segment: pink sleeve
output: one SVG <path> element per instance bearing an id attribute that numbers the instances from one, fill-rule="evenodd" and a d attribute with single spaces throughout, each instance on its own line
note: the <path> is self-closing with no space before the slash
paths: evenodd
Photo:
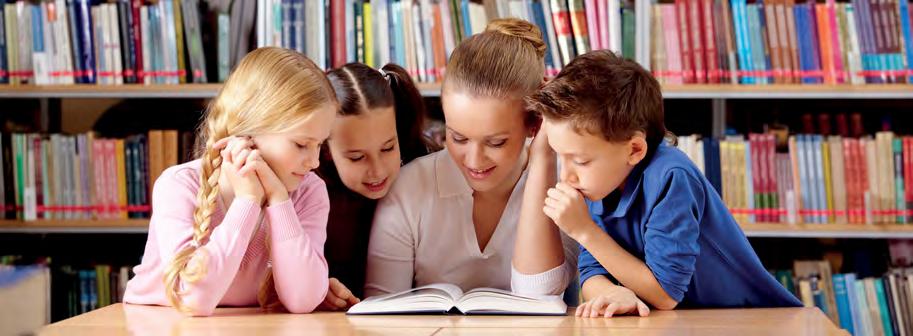
<path id="1" fill-rule="evenodd" d="M 293 313 L 307 313 L 313 311 L 325 298 L 328 288 L 328 268 L 323 252 L 326 239 L 326 228 L 329 211 L 329 201 L 325 183 L 312 172 L 307 176 L 295 195 L 290 200 L 270 206 L 266 210 L 270 225 L 270 237 L 271 241 L 270 258 L 273 264 L 272 271 L 278 296 L 286 309 Z"/>
<path id="2" fill-rule="evenodd" d="M 235 277 L 257 223 L 261 209 L 254 201 L 244 198 L 235 198 L 226 213 L 221 223 L 210 223 L 215 226 L 212 230 L 209 240 L 202 248 L 197 250 L 188 265 L 190 266 L 203 255 L 207 255 L 204 276 L 194 283 L 181 282 L 180 287 L 185 293 L 181 299 L 195 317 L 211 315 Z M 155 184 L 153 192 L 153 213 L 150 223 L 156 236 L 160 260 L 168 267 L 177 253 L 190 245 L 193 236 L 195 201 L 197 189 L 194 177 L 189 174 L 184 174 L 185 170 L 176 170 L 173 174 L 159 178 Z"/>

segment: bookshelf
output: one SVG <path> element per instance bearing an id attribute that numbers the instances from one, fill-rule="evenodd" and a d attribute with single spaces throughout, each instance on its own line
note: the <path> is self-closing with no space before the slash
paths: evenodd
<path id="1" fill-rule="evenodd" d="M 748 238 L 835 238 L 858 239 L 913 239 L 913 225 L 903 224 L 804 224 L 772 223 L 745 223 L 740 225 Z M 148 233 L 148 219 L 129 219 L 127 220 L 40 220 L 34 221 L 0 220 L 0 233 L 31 233 L 35 234 L 54 233 L 73 233 L 78 234 L 87 233 Z"/>
<path id="2" fill-rule="evenodd" d="M 663 85 L 663 96 L 668 99 L 829 99 L 833 98 L 846 99 L 913 99 L 913 84 L 823 85 L 776 84 L 768 85 L 687 84 L 678 85 Z M 0 98 L 140 98 L 213 98 L 217 93 L 222 84 L 175 84 L 139 85 L 135 84 L 115 85 L 20 85 L 16 86 L 0 85 Z M 418 83 L 417 87 L 424 97 L 440 97 L 441 83 Z"/>

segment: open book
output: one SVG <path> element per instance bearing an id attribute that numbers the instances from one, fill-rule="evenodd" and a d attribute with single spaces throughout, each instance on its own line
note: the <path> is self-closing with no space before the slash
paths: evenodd
<path id="1" fill-rule="evenodd" d="M 420 287 L 397 293 L 371 297 L 355 305 L 348 310 L 347 314 L 355 315 L 378 314 L 445 314 L 452 311 L 463 314 L 522 315 L 566 315 L 567 307 L 560 296 L 548 296 L 536 297 L 519 295 L 508 291 L 491 288 L 477 288 L 464 293 L 457 285 L 439 283 Z"/>

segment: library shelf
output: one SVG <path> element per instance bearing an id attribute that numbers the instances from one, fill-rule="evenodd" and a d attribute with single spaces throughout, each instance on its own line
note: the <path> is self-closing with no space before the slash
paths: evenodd
<path id="1" fill-rule="evenodd" d="M 148 233 L 149 219 L 106 219 L 102 220 L 92 219 L 84 219 L 74 220 L 57 219 L 53 220 L 37 220 L 33 221 L 11 220 L 0 220 L 0 233 Z"/>
<path id="2" fill-rule="evenodd" d="M 77 84 L 73 85 L 0 85 L 0 98 L 210 98 L 216 96 L 222 84 L 190 84 L 168 85 L 145 85 L 135 84 L 113 85 Z"/>

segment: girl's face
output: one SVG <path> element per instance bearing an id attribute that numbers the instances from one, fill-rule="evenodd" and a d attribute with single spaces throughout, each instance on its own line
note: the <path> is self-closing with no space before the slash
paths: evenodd
<path id="1" fill-rule="evenodd" d="M 508 183 L 512 183 L 509 178 L 516 169 L 522 169 L 523 162 L 520 162 L 520 156 L 529 132 L 524 124 L 525 114 L 522 100 L 518 99 L 508 100 L 484 97 L 476 97 L 458 92 L 446 92 L 441 98 L 446 124 L 446 139 L 445 144 L 450 154 L 459 167 L 470 187 L 476 192 L 486 192 Z"/>
<path id="2" fill-rule="evenodd" d="M 304 177 L 312 170 L 319 166 L 319 160 L 320 144 L 328 137 L 336 112 L 336 105 L 328 103 L 315 109 L 307 120 L 300 123 L 289 131 L 282 133 L 258 135 L 253 137 L 254 143 L 260 151 L 264 160 L 274 172 L 289 192 L 296 190 Z"/>
<path id="3" fill-rule="evenodd" d="M 398 143 L 396 128 L 395 112 L 393 107 L 371 109 L 360 115 L 337 117 L 332 130 L 328 145 L 333 162 L 343 184 L 349 189 L 371 199 L 379 199 L 385 196 L 398 175 L 401 162 L 400 149 Z"/>

